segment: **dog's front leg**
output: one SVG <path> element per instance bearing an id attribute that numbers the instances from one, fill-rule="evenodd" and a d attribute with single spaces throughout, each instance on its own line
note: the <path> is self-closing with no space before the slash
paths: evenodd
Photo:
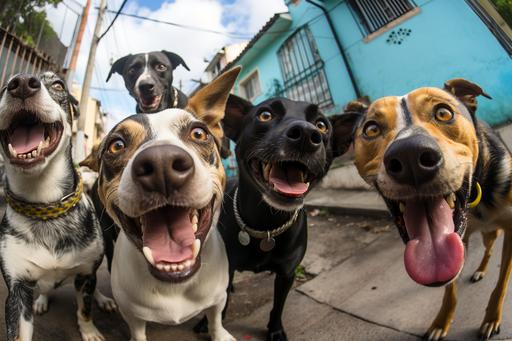
<path id="1" fill-rule="evenodd" d="M 512 268 L 512 230 L 505 230 L 500 271 L 498 282 L 490 298 L 486 311 L 485 317 L 480 328 L 480 336 L 482 340 L 487 340 L 495 334 L 499 334 L 502 317 L 502 311 L 503 305 L 507 291 L 509 281 Z"/>
<path id="2" fill-rule="evenodd" d="M 480 281 L 484 277 L 486 273 L 488 264 L 490 259 L 492 255 L 492 249 L 497 238 L 499 234 L 499 229 L 493 231 L 487 232 L 482 232 L 482 236 L 483 242 L 485 249 L 484 255 L 478 268 L 472 276 L 471 280 L 474 282 Z"/>
<path id="3" fill-rule="evenodd" d="M 129 312 L 124 311 L 120 308 L 119 310 L 125 321 L 128 325 L 130 330 L 130 334 L 131 336 L 130 341 L 147 341 L 146 334 L 146 321 L 140 319 L 134 316 Z"/>
<path id="4" fill-rule="evenodd" d="M 431 341 L 437 341 L 445 338 L 447 334 L 454 317 L 457 300 L 457 289 L 456 280 L 446 286 L 442 304 L 441 308 L 438 313 L 435 319 L 432 323 L 430 327 L 424 336 L 424 339 Z"/>
<path id="5" fill-rule="evenodd" d="M 227 297 L 227 292 L 221 301 L 217 304 L 211 307 L 206 310 L 206 316 L 209 323 L 209 333 L 213 341 L 235 341 L 236 339 L 223 327 L 222 320 L 222 313 L 226 305 Z"/>
<path id="6" fill-rule="evenodd" d="M 9 291 L 5 307 L 5 315 L 7 330 L 7 341 L 31 341 L 33 333 L 33 313 L 32 308 L 35 283 L 29 282 L 14 281 L 9 287 Z"/>
<path id="7" fill-rule="evenodd" d="M 293 284 L 295 277 L 294 271 L 290 274 L 283 274 L 277 273 L 274 284 L 274 298 L 273 307 L 270 314 L 270 318 L 267 326 L 268 328 L 267 341 L 287 341 L 287 337 L 282 324 L 282 315 L 285 303 L 289 292 Z"/>
<path id="8" fill-rule="evenodd" d="M 77 291 L 77 304 L 78 302 L 77 318 L 80 332 L 83 341 L 104 341 L 105 339 L 101 333 L 97 329 L 93 323 L 92 318 L 92 305 L 96 284 L 96 278 L 95 274 L 91 274 L 87 275 L 77 275 L 75 279 L 75 288 Z"/>

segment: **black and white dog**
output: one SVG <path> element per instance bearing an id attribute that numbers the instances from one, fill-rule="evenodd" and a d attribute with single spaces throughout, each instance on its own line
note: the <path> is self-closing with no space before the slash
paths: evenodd
<path id="1" fill-rule="evenodd" d="M 174 53 L 163 50 L 160 52 L 156 51 L 147 53 L 142 53 L 134 55 L 130 54 L 119 59 L 114 62 L 109 73 L 106 81 L 108 82 L 113 73 L 121 74 L 124 80 L 126 87 L 130 94 L 137 102 L 136 113 L 153 113 L 161 111 L 168 108 L 185 108 L 187 101 L 187 96 L 172 85 L 173 81 L 173 71 L 180 65 L 190 70 L 182 58 L 178 55 Z"/>
<path id="2" fill-rule="evenodd" d="M 52 72 L 46 72 L 39 77 L 23 74 L 12 77 L 0 93 L 0 152 L 5 160 L 7 209 L 0 227 L 0 267 L 9 292 L 5 306 L 7 341 L 28 341 L 32 339 L 33 329 L 33 312 L 42 313 L 48 309 L 47 292 L 73 279 L 76 288 L 78 305 L 77 317 L 82 340 L 97 341 L 105 339 L 94 325 L 91 318 L 92 297 L 95 297 L 101 307 L 110 310 L 115 308 L 114 302 L 95 291 L 96 281 L 96 271 L 102 261 L 104 249 L 102 233 L 90 199 L 83 193 L 81 176 L 74 168 L 71 156 L 72 119 L 76 109 L 77 102 L 69 93 L 63 81 Z M 39 297 L 34 301 L 34 291 L 39 292 Z"/>

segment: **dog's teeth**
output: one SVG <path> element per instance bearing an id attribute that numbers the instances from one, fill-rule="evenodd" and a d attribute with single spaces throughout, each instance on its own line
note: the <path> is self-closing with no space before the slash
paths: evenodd
<path id="1" fill-rule="evenodd" d="M 145 246 L 142 250 L 145 257 L 148 261 L 150 264 L 154 266 L 155 264 L 151 249 L 150 248 Z"/>
<path id="2" fill-rule="evenodd" d="M 41 140 L 37 148 L 37 153 L 39 156 L 41 152 L 43 147 L 43 141 Z"/>
<path id="3" fill-rule="evenodd" d="M 171 264 L 171 267 L 172 271 L 177 271 L 178 267 L 177 264 Z"/>
<path id="4" fill-rule="evenodd" d="M 159 263 L 157 264 L 156 265 L 157 269 L 163 271 L 164 269 L 164 264 L 160 263 Z"/>
<path id="5" fill-rule="evenodd" d="M 22 159 L 25 159 L 26 158 L 26 154 L 19 154 L 18 157 Z"/>
<path id="6" fill-rule="evenodd" d="M 263 167 L 263 176 L 265 181 L 268 181 L 271 169 L 271 164 L 269 163 L 265 163 Z"/>
<path id="7" fill-rule="evenodd" d="M 189 268 L 191 265 L 191 261 L 189 260 L 185 260 L 187 261 L 183 262 L 183 265 L 187 268 Z"/>
<path id="8" fill-rule="evenodd" d="M 184 266 L 183 264 L 178 264 L 177 268 L 178 268 L 179 271 L 183 271 L 185 267 Z"/>
<path id="9" fill-rule="evenodd" d="M 34 158 L 38 156 L 38 154 L 37 150 L 33 150 L 35 151 L 32 151 L 32 157 Z"/>
<path id="10" fill-rule="evenodd" d="M 455 205 L 455 202 L 456 198 L 454 193 L 451 193 L 451 194 L 447 196 L 445 200 L 451 209 L 454 209 Z"/>
<path id="11" fill-rule="evenodd" d="M 16 151 L 12 145 L 13 144 L 8 144 L 8 148 L 10 153 L 12 157 L 17 157 L 17 155 Z"/>
<path id="12" fill-rule="evenodd" d="M 405 204 L 402 202 L 400 202 L 399 205 L 400 212 L 403 213 L 405 212 Z"/>
<path id="13" fill-rule="evenodd" d="M 299 173 L 301 181 L 302 182 L 304 183 L 305 181 L 305 173 L 303 171 L 299 171 Z"/>
<path id="14" fill-rule="evenodd" d="M 171 265 L 170 264 L 166 264 L 164 267 L 165 271 L 168 272 L 171 270 Z"/>
<path id="15" fill-rule="evenodd" d="M 25 154 L 27 159 L 31 159 L 32 157 L 32 153 L 30 152 Z"/>
<path id="16" fill-rule="evenodd" d="M 194 243 L 193 244 L 193 259 L 195 259 L 198 255 L 201 247 L 201 243 L 200 239 L 195 239 Z"/>
<path id="17" fill-rule="evenodd" d="M 195 224 L 192 224 L 193 232 L 196 233 L 198 229 L 198 227 L 197 223 L 193 223 Z"/>
<path id="18" fill-rule="evenodd" d="M 192 217 L 191 222 L 194 225 L 198 225 L 197 224 L 198 222 L 198 217 L 195 213 Z M 197 226 L 196 226 L 196 230 L 197 228 Z"/>

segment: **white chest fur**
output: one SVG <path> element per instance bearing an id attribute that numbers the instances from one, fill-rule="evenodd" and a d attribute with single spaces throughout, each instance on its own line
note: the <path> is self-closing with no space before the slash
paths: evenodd
<path id="1" fill-rule="evenodd" d="M 201 254 L 202 265 L 198 271 L 190 280 L 178 284 L 165 282 L 158 280 L 150 274 L 147 263 L 144 257 L 127 238 L 122 231 L 116 243 L 111 280 L 113 294 L 120 310 L 123 315 L 134 316 L 145 321 L 155 322 L 163 324 L 179 324 L 195 316 L 207 308 L 215 305 L 225 299 L 228 282 L 228 262 L 223 241 L 216 229 L 212 229 L 211 234 L 203 247 Z"/>

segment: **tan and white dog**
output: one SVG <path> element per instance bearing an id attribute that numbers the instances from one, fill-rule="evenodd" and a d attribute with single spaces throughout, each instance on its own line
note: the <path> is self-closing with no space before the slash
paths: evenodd
<path id="1" fill-rule="evenodd" d="M 484 231 L 487 253 L 482 264 L 485 269 L 495 233 L 489 231 L 504 228 L 504 244 L 499 279 L 489 301 L 483 322 L 480 327 L 480 338 L 487 339 L 499 332 L 502 316 L 502 310 L 512 266 L 512 159 L 505 146 L 486 124 L 476 119 L 477 96 L 490 97 L 477 85 L 463 79 L 453 79 L 445 83 L 444 89 L 427 87 L 414 90 L 401 97 L 384 97 L 374 102 L 367 108 L 357 103 L 349 104 L 348 109 L 361 112 L 362 118 L 355 135 L 355 162 L 361 176 L 378 190 L 386 203 L 406 246 L 404 254 L 405 267 L 410 277 L 420 284 L 428 286 L 447 285 L 442 307 L 425 336 L 429 340 L 440 340 L 446 336 L 454 315 L 457 298 L 456 281 L 464 265 L 465 251 L 463 240 L 473 231 Z"/>
<path id="2" fill-rule="evenodd" d="M 186 109 L 168 109 L 152 115 L 140 114 L 129 117 L 114 127 L 103 141 L 96 158 L 88 158 L 85 165 L 99 170 L 99 196 L 109 214 L 122 230 L 116 243 L 112 271 L 112 291 L 119 304 L 119 309 L 130 328 L 132 340 L 139 341 L 146 340 L 146 321 L 173 325 L 182 323 L 204 311 L 212 322 L 210 332 L 212 339 L 216 341 L 235 340 L 223 327 L 221 313 L 227 299 L 228 263 L 224 244 L 216 227 L 220 211 L 225 182 L 225 175 L 219 154 L 220 142 L 223 136 L 220 121 L 224 116 L 225 104 L 240 69 L 236 68 L 224 74 L 202 89 L 190 99 Z"/>

